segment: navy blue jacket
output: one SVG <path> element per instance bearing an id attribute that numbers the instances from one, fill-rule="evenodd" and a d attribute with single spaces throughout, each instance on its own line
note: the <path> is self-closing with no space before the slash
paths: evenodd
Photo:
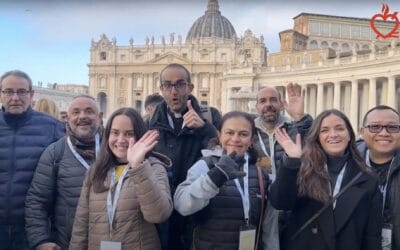
<path id="1" fill-rule="evenodd" d="M 44 113 L 35 111 L 30 108 L 26 112 L 20 115 L 15 115 L 6 113 L 3 108 L 0 112 L 0 225 L 24 225 L 24 215 L 25 197 L 30 186 L 31 181 L 39 159 L 42 153 L 47 146 L 59 139 L 64 135 L 65 127 L 63 123 Z"/>

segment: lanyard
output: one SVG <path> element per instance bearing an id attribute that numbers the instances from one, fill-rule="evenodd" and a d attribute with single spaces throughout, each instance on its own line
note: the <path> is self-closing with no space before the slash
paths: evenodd
<path id="1" fill-rule="evenodd" d="M 275 179 L 276 175 L 276 168 L 274 156 L 274 146 L 275 142 L 273 140 L 273 135 L 269 135 L 269 144 L 271 155 L 271 156 L 269 155 L 267 151 L 264 143 L 262 139 L 261 135 L 259 131 L 257 131 L 258 136 L 261 147 L 265 155 L 270 158 L 272 170 L 272 175 L 270 175 L 272 183 Z"/>
<path id="2" fill-rule="evenodd" d="M 118 201 L 122 187 L 124 179 L 128 171 L 128 165 L 126 165 L 118 181 L 118 183 L 116 187 L 113 199 L 112 198 L 112 189 L 115 183 L 115 168 L 114 166 L 111 170 L 111 175 L 110 186 L 109 191 L 107 195 L 107 210 L 109 222 L 110 230 L 110 234 L 112 231 L 112 225 L 114 218 L 117 206 Z"/>
<path id="3" fill-rule="evenodd" d="M 347 165 L 347 161 L 344 166 L 342 168 L 336 180 L 336 181 L 333 192 L 332 197 L 334 197 L 339 193 L 342 183 L 346 167 Z M 335 209 L 336 203 L 337 200 L 335 198 L 335 201 L 333 203 L 333 209 Z M 327 169 L 327 164 L 326 167 Z"/>
<path id="4" fill-rule="evenodd" d="M 249 221 L 249 210 L 250 206 L 249 197 L 248 176 L 248 161 L 249 157 L 247 153 L 246 152 L 245 158 L 244 171 L 246 174 L 243 178 L 244 187 L 244 191 L 242 188 L 240 184 L 238 178 L 234 179 L 235 184 L 241 196 L 241 200 L 242 200 L 244 214 L 245 220 L 248 225 Z"/>
<path id="5" fill-rule="evenodd" d="M 385 185 L 379 185 L 380 192 L 382 193 L 383 199 L 382 210 L 382 214 L 383 214 L 385 207 L 386 197 L 387 193 L 387 189 L 389 181 L 390 174 L 392 167 L 394 158 L 393 156 L 391 163 L 389 167 L 388 173 L 387 173 Z M 370 157 L 370 153 L 369 148 L 366 152 L 366 165 L 371 168 L 372 166 L 371 167 Z"/>
<path id="6" fill-rule="evenodd" d="M 76 159 L 88 170 L 90 169 L 90 167 L 88 163 L 84 160 L 80 154 L 78 154 L 73 146 L 69 136 L 67 138 L 67 143 L 71 151 Z M 98 156 L 100 145 L 99 139 L 99 135 L 100 134 L 96 133 L 95 138 L 95 153 L 96 157 Z"/>

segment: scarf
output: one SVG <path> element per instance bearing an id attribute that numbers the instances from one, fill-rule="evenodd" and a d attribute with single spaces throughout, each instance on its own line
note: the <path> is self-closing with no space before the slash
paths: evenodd
<path id="1" fill-rule="evenodd" d="M 79 138 L 74 134 L 69 131 L 70 133 L 70 139 L 73 146 L 77 153 L 82 156 L 83 159 L 90 165 L 94 164 L 95 158 L 95 137 L 89 138 Z"/>

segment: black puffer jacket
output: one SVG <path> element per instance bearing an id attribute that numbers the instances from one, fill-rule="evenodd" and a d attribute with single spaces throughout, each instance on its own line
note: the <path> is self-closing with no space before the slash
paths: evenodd
<path id="1" fill-rule="evenodd" d="M 217 195 L 210 200 L 208 205 L 200 211 L 196 213 L 193 217 L 195 225 L 193 237 L 194 249 L 202 250 L 211 249 L 218 249 L 222 250 L 237 249 L 239 245 L 239 235 L 240 227 L 244 225 L 244 214 L 243 210 L 242 199 L 234 181 L 230 180 L 220 187 Z M 254 164 L 249 164 L 248 176 L 249 196 L 250 207 L 249 216 L 249 224 L 257 228 L 260 222 L 261 210 L 260 188 L 257 168 Z M 264 189 L 266 194 L 269 183 L 268 175 L 263 175 L 264 181 Z M 210 162 L 217 162 L 218 159 L 210 160 L 206 160 L 209 170 L 215 166 Z"/>
<path id="2" fill-rule="evenodd" d="M 87 169 L 75 158 L 66 142 L 66 138 L 64 137 L 49 146 L 44 152 L 41 157 L 29 190 L 26 199 L 26 217 L 26 231 L 30 247 L 35 247 L 39 244 L 46 242 L 55 242 L 63 249 L 67 249 L 70 241 L 75 212 L 79 199 L 82 185 Z M 58 170 L 54 169 L 54 162 L 59 159 Z M 52 220 L 51 231 L 48 222 L 51 215 Z M 62 158 L 60 158 L 60 152 L 62 152 Z"/>
<path id="3" fill-rule="evenodd" d="M 171 194 L 173 195 L 174 190 L 181 182 L 185 180 L 187 171 L 201 156 L 201 149 L 207 148 L 209 140 L 217 136 L 217 132 L 214 126 L 206 121 L 205 125 L 202 128 L 192 129 L 185 127 L 177 134 L 169 125 L 167 114 L 167 105 L 165 101 L 158 105 L 149 125 L 150 129 L 156 129 L 160 132 L 159 141 L 154 150 L 163 154 L 170 158 L 172 162 L 172 177 L 170 176 L 170 180 Z M 195 111 L 201 116 L 200 108 L 198 102 L 193 96 L 189 96 L 189 98 Z"/>
<path id="4" fill-rule="evenodd" d="M 384 213 L 385 215 L 384 222 L 392 224 L 393 228 L 392 235 L 392 249 L 400 249 L 400 188 L 400 149 L 398 149 L 393 160 L 391 170 L 389 174 L 389 195 L 387 195 L 388 201 L 387 199 L 389 213 Z M 357 145 L 360 152 L 364 159 L 366 159 L 366 155 L 367 149 L 366 144 L 362 140 L 357 142 Z"/>

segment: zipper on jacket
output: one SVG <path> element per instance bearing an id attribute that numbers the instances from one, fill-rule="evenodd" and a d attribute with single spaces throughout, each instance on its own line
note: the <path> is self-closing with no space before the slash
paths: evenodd
<path id="1" fill-rule="evenodd" d="M 11 162 L 10 166 L 11 165 L 8 170 L 9 178 L 7 185 L 6 204 L 6 224 L 10 224 L 10 207 L 11 201 L 10 203 L 11 191 L 12 183 L 14 180 L 14 176 L 16 164 L 15 154 L 16 146 L 15 148 L 16 140 L 16 136 L 17 130 L 15 127 L 13 130 L 12 145 L 12 146 Z"/>

